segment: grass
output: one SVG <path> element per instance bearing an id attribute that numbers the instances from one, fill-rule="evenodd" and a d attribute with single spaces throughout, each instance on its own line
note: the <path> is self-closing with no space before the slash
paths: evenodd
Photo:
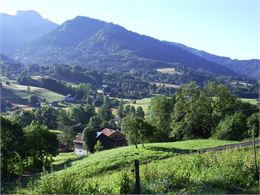
<path id="1" fill-rule="evenodd" d="M 156 84 L 157 87 L 161 87 L 164 86 L 168 88 L 170 88 L 179 89 L 180 87 L 180 85 L 167 83 L 155 82 L 149 82 L 152 84 Z"/>
<path id="2" fill-rule="evenodd" d="M 61 153 L 52 159 L 54 160 L 53 165 L 55 166 L 59 166 L 64 164 L 70 161 L 73 161 L 79 159 L 79 157 L 73 152 L 69 152 L 65 153 Z"/>
<path id="3" fill-rule="evenodd" d="M 119 194 L 122 188 L 122 179 L 128 181 L 123 185 L 130 185 L 125 189 L 129 189 L 126 193 L 133 193 L 134 182 L 134 178 L 131 171 L 133 167 L 131 164 L 133 159 L 140 159 L 140 173 L 142 192 L 146 194 L 186 193 L 190 194 L 229 193 L 259 193 L 259 182 L 256 178 L 257 172 L 254 166 L 253 152 L 251 148 L 239 149 L 234 149 L 218 152 L 209 152 L 201 154 L 183 155 L 177 155 L 180 151 L 187 150 L 228 143 L 224 141 L 211 140 L 207 144 L 205 140 L 194 140 L 196 141 L 176 142 L 177 151 L 168 151 L 173 149 L 166 144 L 147 144 L 147 148 L 134 149 L 133 153 L 127 150 L 133 150 L 133 148 L 129 147 L 100 152 L 85 158 L 79 161 L 75 161 L 72 166 L 64 170 L 49 174 L 43 175 L 38 182 L 31 185 L 26 189 L 20 189 L 16 192 L 31 194 L 39 193 L 50 194 L 55 193 L 62 194 L 67 193 L 71 194 L 84 193 L 88 193 L 92 190 L 94 194 L 98 193 Z M 150 150 L 148 146 L 158 147 L 162 147 L 165 152 L 175 153 L 165 160 L 160 151 L 157 158 L 153 159 L 154 154 L 151 154 L 152 159 L 148 161 L 147 151 L 144 150 Z M 116 161 L 120 158 L 120 164 L 115 166 Z M 127 154 L 127 151 L 130 152 L 125 159 L 123 154 Z M 147 157 L 140 156 L 136 153 L 144 154 Z M 198 146 L 200 142 L 204 146 Z"/>
<path id="4" fill-rule="evenodd" d="M 165 74 L 176 74 L 176 69 L 174 68 L 159 68 L 161 69 L 156 69 L 157 71 Z"/>
<path id="5" fill-rule="evenodd" d="M 141 106 L 143 109 L 145 113 L 147 113 L 151 100 L 151 98 L 145 98 L 137 100 L 136 101 L 135 99 L 136 103 L 132 102 L 135 100 L 128 101 L 130 100 L 127 101 L 126 105 L 130 105 L 135 107 L 136 108 L 139 106 Z"/>
<path id="6" fill-rule="evenodd" d="M 27 86 L 14 84 L 8 85 L 4 84 L 2 90 L 1 98 L 10 102 L 13 103 L 25 105 L 27 104 L 27 100 L 29 96 L 27 93 Z M 48 90 L 44 88 L 42 88 L 30 86 L 30 94 L 36 95 L 37 96 L 41 99 L 45 99 L 47 102 L 58 101 L 62 100 L 64 97 L 64 96 L 54 92 Z"/>
<path id="7" fill-rule="evenodd" d="M 241 98 L 240 98 L 242 101 L 250 103 L 254 105 L 257 105 L 258 102 L 257 99 Z"/>
<path id="8" fill-rule="evenodd" d="M 50 129 L 52 130 L 48 130 L 51 132 L 57 134 L 62 134 L 64 132 L 61 130 L 56 130 Z"/>
<path id="9" fill-rule="evenodd" d="M 57 180 L 65 175 L 73 175 L 78 177 L 82 182 L 86 182 L 89 180 L 94 180 L 105 175 L 112 175 L 127 168 L 133 167 L 131 165 L 135 159 L 139 159 L 141 164 L 147 164 L 161 161 L 161 160 L 173 157 L 179 154 L 183 154 L 188 153 L 191 151 L 195 151 L 200 149 L 214 147 L 234 143 L 238 143 L 233 141 L 207 140 L 190 140 L 186 141 L 163 143 L 153 143 L 145 144 L 144 149 L 140 144 L 138 150 L 133 146 L 128 146 L 99 152 L 90 155 L 80 160 L 73 161 L 69 161 L 66 170 L 65 169 L 47 175 L 54 178 Z M 57 156 L 55 161 L 62 161 L 67 162 L 63 159 L 67 156 Z M 30 186 L 29 188 L 23 190 L 31 190 Z"/>

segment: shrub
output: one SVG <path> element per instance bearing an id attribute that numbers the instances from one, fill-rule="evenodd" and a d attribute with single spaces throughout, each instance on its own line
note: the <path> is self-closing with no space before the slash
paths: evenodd
<path id="1" fill-rule="evenodd" d="M 94 148 L 95 151 L 98 152 L 102 150 L 103 150 L 103 146 L 101 142 L 98 140 Z"/>

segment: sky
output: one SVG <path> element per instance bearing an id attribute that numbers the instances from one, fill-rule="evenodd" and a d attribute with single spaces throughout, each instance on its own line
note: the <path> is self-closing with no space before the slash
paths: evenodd
<path id="1" fill-rule="evenodd" d="M 40 13 L 43 17 L 60 24 L 79 15 L 86 16 L 121 25 L 129 30 L 163 40 L 181 43 L 191 47 L 209 52 L 218 55 L 231 57 L 233 59 L 248 59 L 255 58 L 260 59 L 260 0 L 0 0 L 0 13 L 6 13 L 14 16 L 17 10 L 34 10 Z"/>

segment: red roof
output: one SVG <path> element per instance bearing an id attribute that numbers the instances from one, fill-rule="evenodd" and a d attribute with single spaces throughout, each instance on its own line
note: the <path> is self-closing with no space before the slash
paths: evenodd
<path id="1" fill-rule="evenodd" d="M 106 128 L 101 131 L 101 133 L 103 133 L 105 135 L 109 137 L 110 136 L 116 132 L 118 131 L 112 129 Z"/>

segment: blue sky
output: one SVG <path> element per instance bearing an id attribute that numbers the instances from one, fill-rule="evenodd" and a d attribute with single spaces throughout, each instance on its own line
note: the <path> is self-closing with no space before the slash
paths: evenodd
<path id="1" fill-rule="evenodd" d="M 188 46 L 207 51 L 214 54 L 240 59 L 260 58 L 260 0 L 0 0 L 0 12 L 11 14 L 15 14 L 17 10 L 34 10 L 40 13 L 44 17 L 59 24 L 78 15 L 86 16 L 114 23 L 121 25 L 130 30 L 157 38 L 161 40 L 165 40 L 182 43 Z"/>

